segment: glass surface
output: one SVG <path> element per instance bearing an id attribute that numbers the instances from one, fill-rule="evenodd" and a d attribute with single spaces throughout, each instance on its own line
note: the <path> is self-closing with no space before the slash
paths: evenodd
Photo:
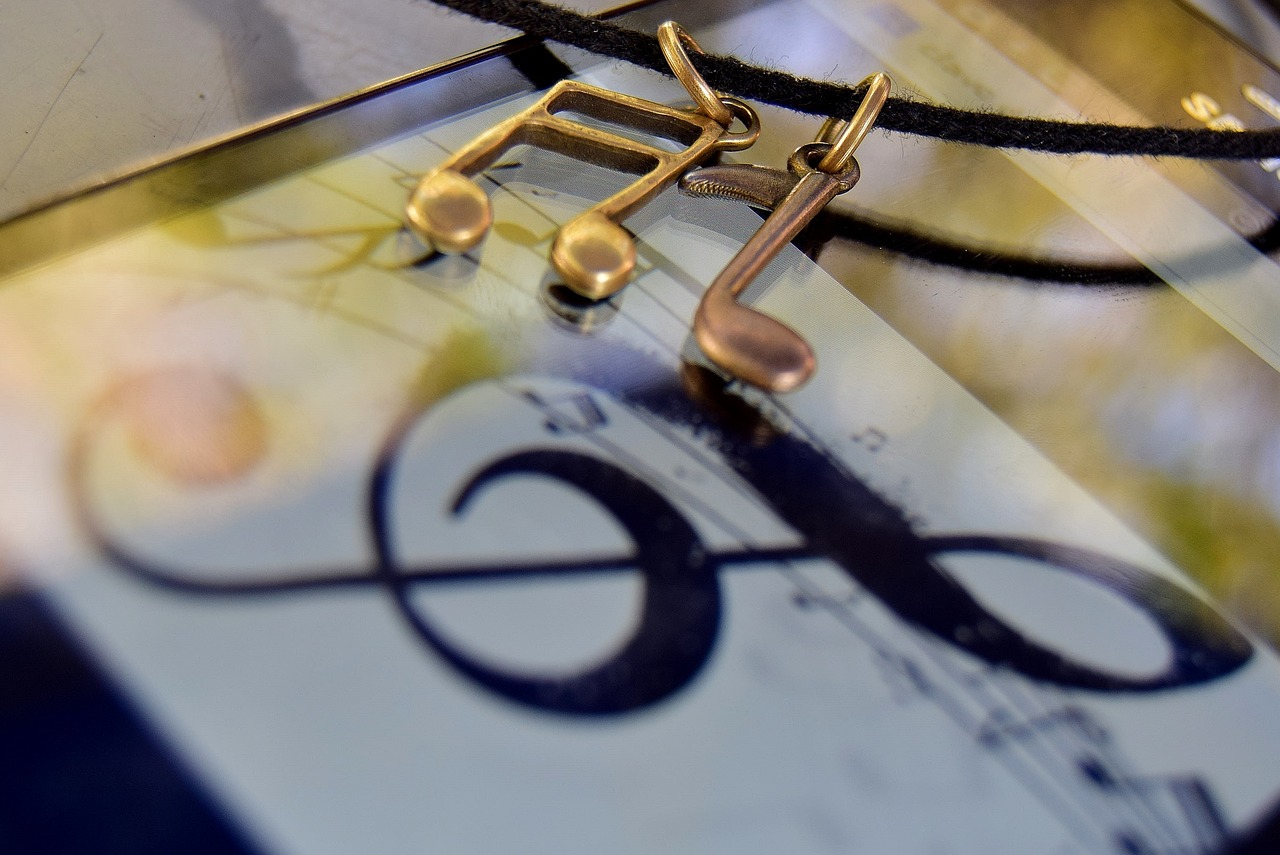
<path id="1" fill-rule="evenodd" d="M 1213 170 L 1203 164 L 994 154 L 881 140 L 861 157 L 868 180 L 847 202 L 874 219 L 908 224 L 919 234 L 958 241 L 993 262 L 1009 262 L 1002 255 L 1124 266 L 1128 256 L 1140 260 L 1173 288 L 1108 285 L 1075 288 L 912 265 L 886 267 L 884 255 L 839 249 L 821 257 L 828 269 L 915 344 L 1262 633 L 1280 638 L 1280 589 L 1275 585 L 1274 556 L 1280 544 L 1280 358 L 1280 268 L 1263 252 L 1274 243 L 1278 164 L 1246 163 Z M 882 48 L 885 63 L 928 98 L 1028 115 L 1057 115 L 1136 124 L 1197 122 L 1270 127 L 1277 121 L 1246 99 L 1280 91 L 1278 76 L 1181 8 L 1147 3 L 1106 4 L 1096 10 L 1049 10 L 1013 2 L 1002 10 L 979 4 L 898 5 L 923 23 L 911 31 L 895 18 L 901 37 L 849 13 L 832 18 Z"/>
<path id="2" fill-rule="evenodd" d="M 627 176 L 527 147 L 511 151 L 484 175 L 496 222 L 482 248 L 460 258 L 433 255 L 401 228 L 406 193 L 449 153 L 536 99 L 501 58 L 382 94 L 0 227 L 12 271 L 0 290 L 5 466 L 3 541 L 15 593 L 44 602 L 256 852 L 525 851 L 1218 852 L 1259 826 L 1280 797 L 1280 665 L 1270 644 L 1280 633 L 1273 565 L 1280 513 L 1275 264 L 1249 242 L 1273 190 L 1267 170 L 1003 154 L 874 133 L 858 153 L 864 178 L 835 211 L 980 250 L 938 264 L 855 242 L 857 219 L 826 217 L 767 268 L 749 299 L 810 339 L 819 372 L 800 392 L 770 397 L 718 378 L 690 343 L 689 322 L 703 289 L 762 222 L 747 206 L 666 193 L 627 221 L 640 257 L 636 280 L 611 301 L 588 305 L 564 293 L 545 260 L 558 224 L 628 183 Z M 1128 29 L 1104 26 L 1088 39 L 1018 3 L 778 1 L 685 19 L 704 47 L 814 75 L 855 79 L 880 66 L 923 97 L 1018 112 L 1161 122 L 1212 97 L 1240 113 L 1220 80 L 1278 91 L 1274 78 L 1175 5 L 1126 3 Z M 1070 285 L 997 273 L 1012 258 L 1112 266 L 1106 277 L 1133 282 L 1138 258 L 1170 284 Z M 780 166 L 818 123 L 762 107 L 766 138 L 736 159 Z M 586 82 L 671 104 L 685 99 L 678 85 L 627 67 L 584 64 Z M 1173 76 L 1165 26 L 1199 59 Z M 1095 47 L 1113 33 L 1127 55 Z"/>

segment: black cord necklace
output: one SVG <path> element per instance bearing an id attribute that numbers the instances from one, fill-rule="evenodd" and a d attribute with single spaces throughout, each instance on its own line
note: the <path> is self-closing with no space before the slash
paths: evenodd
<path id="1" fill-rule="evenodd" d="M 1021 117 L 979 112 L 891 97 L 881 112 L 876 125 L 885 129 L 958 143 L 1059 154 L 1090 154 L 1240 160 L 1258 160 L 1280 156 L 1280 129 L 1229 131 L 1152 126 L 1142 127 Z M 529 35 L 628 62 L 663 74 L 670 74 L 654 36 L 536 0 L 430 0 L 440 5 L 485 21 L 517 29 Z M 707 54 L 692 58 L 697 69 L 716 91 L 817 116 L 849 116 L 860 101 L 864 91 L 844 84 L 803 78 L 778 70 L 754 66 L 733 57 Z"/>
<path id="2" fill-rule="evenodd" d="M 963 110 L 891 96 L 876 124 L 887 129 L 960 143 L 1054 153 L 1178 157 L 1198 159 L 1259 159 L 1280 154 L 1280 130 L 1242 131 L 1126 126 L 1029 118 Z M 849 240 L 922 262 L 968 272 L 1056 286 L 1147 287 L 1164 285 L 1161 279 L 1140 263 L 1095 263 L 1022 255 L 941 238 L 846 211 L 826 210 L 799 235 L 795 243 L 814 258 L 833 239 Z M 665 74 L 670 73 L 654 36 L 536 0 L 430 0 L 440 5 L 485 21 L 520 30 L 532 37 L 571 45 L 599 55 L 620 59 Z M 820 117 L 851 114 L 865 93 L 857 87 L 797 77 L 785 72 L 753 66 L 732 57 L 698 53 L 691 58 L 710 83 L 722 91 Z M 539 45 L 518 52 L 512 60 L 535 71 L 553 65 L 557 79 L 569 70 Z M 1279 219 L 1245 239 L 1263 253 L 1280 249 Z M 539 62 L 522 62 L 531 50 L 541 55 Z M 549 87 L 554 79 L 543 79 L 536 85 Z"/>

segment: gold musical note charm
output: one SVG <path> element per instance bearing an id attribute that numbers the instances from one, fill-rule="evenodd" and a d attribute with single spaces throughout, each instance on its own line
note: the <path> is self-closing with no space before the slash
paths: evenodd
<path id="1" fill-rule="evenodd" d="M 788 171 L 753 165 L 712 166 L 688 173 L 679 184 L 687 194 L 732 199 L 772 210 L 771 214 L 707 289 L 694 318 L 694 337 L 711 362 L 738 379 L 772 392 L 791 391 L 804 383 L 814 372 L 816 361 L 812 350 L 803 337 L 779 321 L 736 301 L 739 296 L 770 262 L 832 199 L 852 188 L 861 175 L 853 153 L 874 124 L 888 96 L 892 81 L 881 72 L 865 79 L 866 94 L 851 121 L 827 121 L 815 142 L 799 146 L 788 160 Z"/>
<path id="2" fill-rule="evenodd" d="M 669 65 L 697 103 L 697 110 L 679 109 L 573 81 L 562 81 L 530 108 L 490 129 L 423 178 L 407 203 L 406 214 L 411 229 L 438 252 L 452 254 L 466 253 L 482 240 L 492 224 L 492 206 L 486 193 L 470 178 L 492 165 L 504 152 L 519 144 L 529 145 L 640 177 L 636 182 L 579 215 L 560 229 L 552 245 L 550 261 L 570 289 L 589 299 L 601 300 L 615 293 L 629 282 L 637 259 L 631 235 L 618 224 L 676 181 L 682 173 L 720 151 L 737 151 L 751 146 L 759 136 L 759 119 L 753 110 L 741 101 L 716 94 L 691 65 L 685 47 L 701 53 L 695 41 L 675 22 L 668 21 L 659 27 L 659 41 Z M 672 152 L 556 115 L 567 111 L 681 143 L 686 148 Z M 735 118 L 743 122 L 743 132 L 729 132 Z"/>

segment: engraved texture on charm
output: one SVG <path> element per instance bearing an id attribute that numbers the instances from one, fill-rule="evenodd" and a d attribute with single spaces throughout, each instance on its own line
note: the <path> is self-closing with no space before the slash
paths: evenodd
<path id="1" fill-rule="evenodd" d="M 682 173 L 720 151 L 736 151 L 751 146 L 759 136 L 759 120 L 753 109 L 735 98 L 717 98 L 726 120 L 723 124 L 701 110 L 679 109 L 573 81 L 562 81 L 534 105 L 485 132 L 423 179 L 408 201 L 406 215 L 410 228 L 438 252 L 453 254 L 469 251 L 481 241 L 492 223 L 491 202 L 471 178 L 490 166 L 505 152 L 516 145 L 528 145 L 640 177 L 633 183 L 573 219 L 559 231 L 551 252 L 551 261 L 569 288 L 589 299 L 605 299 L 627 284 L 635 268 L 636 254 L 631 236 L 617 224 L 675 182 Z M 569 112 L 679 143 L 685 147 L 676 152 L 556 115 Z M 741 122 L 743 131 L 729 129 L 735 119 Z M 684 44 L 696 49 L 696 44 L 684 34 Z"/>
<path id="2" fill-rule="evenodd" d="M 716 198 L 743 202 L 752 206 L 771 210 L 777 206 L 795 186 L 799 179 L 797 175 L 771 168 L 752 164 L 727 164 L 700 168 L 687 173 L 680 179 L 679 187 L 682 192 L 692 196 Z"/>

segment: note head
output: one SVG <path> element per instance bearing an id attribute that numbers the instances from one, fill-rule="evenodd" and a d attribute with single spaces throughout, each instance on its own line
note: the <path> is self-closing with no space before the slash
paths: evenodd
<path id="1" fill-rule="evenodd" d="M 458 255 L 469 251 L 477 246 L 487 234 L 493 222 L 492 204 L 485 193 L 475 182 L 456 170 L 440 169 L 426 176 L 418 185 L 411 196 L 406 208 L 407 220 L 412 231 L 440 253 Z"/>
<path id="2" fill-rule="evenodd" d="M 599 213 L 591 211 L 577 217 L 560 229 L 555 239 L 551 252 L 552 265 L 572 291 L 591 300 L 603 300 L 618 292 L 630 281 L 636 262 L 636 250 L 631 236 L 626 230 Z"/>
<path id="3" fill-rule="evenodd" d="M 769 392 L 780 393 L 792 391 L 805 383 L 812 375 L 816 367 L 816 358 L 809 344 L 790 327 L 763 313 L 738 303 L 728 291 L 707 291 L 695 315 L 694 336 L 699 346 L 712 362 L 736 378 Z"/>

